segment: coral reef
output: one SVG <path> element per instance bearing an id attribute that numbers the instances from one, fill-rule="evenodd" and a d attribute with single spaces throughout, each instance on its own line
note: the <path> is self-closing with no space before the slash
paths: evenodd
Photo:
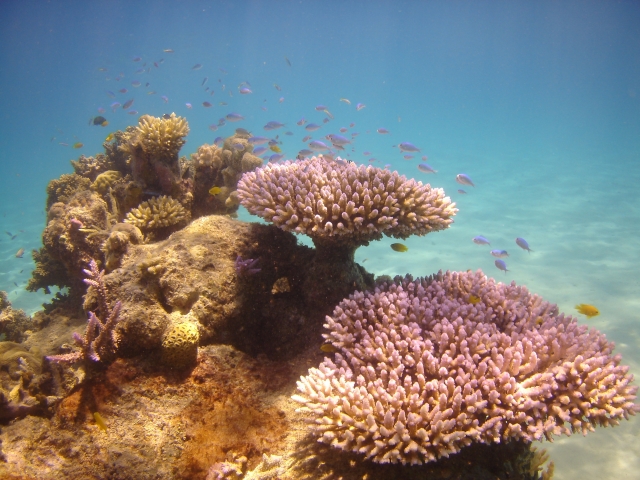
<path id="1" fill-rule="evenodd" d="M 143 189 L 160 192 L 178 199 L 186 206 L 191 201 L 190 184 L 183 184 L 179 156 L 180 148 L 184 145 L 189 129 L 186 119 L 173 114 L 158 118 L 147 115 L 141 116 L 135 129 L 127 130 L 123 135 L 123 143 L 119 145 L 119 150 L 128 155 L 133 178 Z"/>
<path id="2" fill-rule="evenodd" d="M 261 166 L 263 162 L 260 158 L 252 154 L 253 146 L 248 140 L 249 135 L 241 133 L 237 133 L 225 140 L 222 148 L 215 145 L 203 145 L 198 148 L 197 152 L 191 155 L 191 162 L 194 173 L 194 197 L 193 212 L 196 217 L 208 214 L 232 213 L 236 211 L 239 205 L 236 191 L 238 182 L 243 173 L 250 172 Z M 218 187 L 220 191 L 214 195 L 209 192 L 214 187 Z"/>
<path id="3" fill-rule="evenodd" d="M 0 340 L 7 340 L 19 343 L 25 339 L 26 334 L 32 326 L 32 319 L 21 309 L 13 309 L 5 291 L 0 291 Z"/>
<path id="4" fill-rule="evenodd" d="M 32 391 L 36 383 L 34 379 L 41 373 L 41 354 L 37 348 L 29 349 L 18 343 L 3 340 L 0 344 L 0 422 L 31 415 L 41 414 L 47 406 L 47 398 Z"/>
<path id="5" fill-rule="evenodd" d="M 87 157 L 82 155 L 76 160 L 71 160 L 71 164 L 76 175 L 95 181 L 98 176 L 108 171 L 113 171 L 117 168 L 116 163 L 109 155 L 99 154 L 94 157 Z"/>
<path id="6" fill-rule="evenodd" d="M 340 449 L 360 453 L 376 462 L 420 464 L 448 456 L 473 443 L 488 443 L 521 440 L 528 442 L 574 432 L 586 433 L 596 426 L 614 425 L 639 409 L 634 403 L 637 387 L 631 385 L 632 377 L 602 333 L 579 325 L 574 318 L 559 313 L 557 307 L 528 292 L 526 288 L 498 283 L 479 272 L 443 273 L 413 281 L 410 276 L 379 284 L 374 292 L 356 292 L 337 306 L 325 325 L 329 331 L 324 336 L 337 350 L 334 360 L 327 358 L 298 382 L 300 394 L 293 397 L 310 416 L 311 429 L 320 441 Z"/>
<path id="7" fill-rule="evenodd" d="M 360 166 L 342 161 L 335 162 L 314 157 L 297 162 L 288 161 L 282 164 L 270 164 L 253 172 L 245 173 L 238 184 L 238 196 L 242 205 L 251 213 L 259 216 L 285 230 L 309 235 L 317 248 L 327 245 L 334 251 L 341 245 L 353 251 L 359 246 L 381 238 L 383 234 L 397 238 L 406 238 L 412 235 L 423 235 L 446 228 L 450 225 L 457 210 L 444 191 L 399 175 L 395 172 L 370 166 Z"/>
<path id="8" fill-rule="evenodd" d="M 63 174 L 60 178 L 51 180 L 47 186 L 47 198 L 46 207 L 48 211 L 54 204 L 59 202 L 64 203 L 68 203 L 73 196 L 79 192 L 89 190 L 91 186 L 91 180 L 76 174 Z"/>

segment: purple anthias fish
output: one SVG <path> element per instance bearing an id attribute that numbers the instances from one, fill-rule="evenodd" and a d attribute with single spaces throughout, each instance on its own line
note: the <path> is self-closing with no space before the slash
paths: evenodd
<path id="1" fill-rule="evenodd" d="M 275 130 L 284 126 L 286 125 L 277 121 L 270 121 L 262 128 L 267 131 Z"/>
<path id="2" fill-rule="evenodd" d="M 399 150 L 403 152 L 420 152 L 420 150 L 410 142 L 403 142 L 398 145 Z"/>
<path id="3" fill-rule="evenodd" d="M 266 147 L 262 146 L 254 149 L 253 154 L 257 156 L 258 156 L 266 152 L 269 149 Z"/>
<path id="4" fill-rule="evenodd" d="M 473 182 L 469 176 L 463 173 L 456 175 L 456 182 L 463 185 L 474 186 L 475 186 Z"/>
<path id="5" fill-rule="evenodd" d="M 495 249 L 497 250 L 493 250 L 490 252 L 492 256 L 499 258 L 504 258 L 509 256 L 508 252 L 505 250 L 499 250 Z"/>
<path id="6" fill-rule="evenodd" d="M 494 263 L 497 268 L 505 272 L 505 273 L 508 271 L 506 263 L 502 260 L 501 259 L 497 259 Z"/>
<path id="7" fill-rule="evenodd" d="M 523 249 L 528 251 L 529 252 L 533 251 L 529 248 L 528 242 L 523 238 L 519 237 L 515 239 L 516 244 Z"/>
<path id="8" fill-rule="evenodd" d="M 490 245 L 490 241 L 486 238 L 482 236 L 477 236 L 472 239 L 472 241 L 475 243 L 479 245 Z"/>
<path id="9" fill-rule="evenodd" d="M 261 145 L 266 143 L 269 142 L 269 139 L 265 137 L 257 136 L 253 136 L 255 137 L 250 137 L 248 140 L 248 142 L 253 144 L 256 145 Z"/>
<path id="10" fill-rule="evenodd" d="M 305 126 L 305 128 L 306 130 L 311 132 L 312 131 L 319 130 L 317 129 L 322 128 L 318 125 L 313 123 L 311 123 Z"/>
<path id="11" fill-rule="evenodd" d="M 378 128 L 377 131 L 377 133 L 382 134 L 389 134 L 390 132 L 385 128 Z"/>

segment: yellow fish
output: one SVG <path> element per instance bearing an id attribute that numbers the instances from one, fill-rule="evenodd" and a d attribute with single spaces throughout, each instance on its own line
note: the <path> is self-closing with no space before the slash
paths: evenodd
<path id="1" fill-rule="evenodd" d="M 468 299 L 469 303 L 473 304 L 474 305 L 480 302 L 481 300 L 478 296 L 471 294 Z"/>
<path id="2" fill-rule="evenodd" d="M 104 431 L 108 430 L 105 422 L 101 415 L 97 412 L 93 412 L 93 416 L 97 426 L 102 430 Z"/>
<path id="3" fill-rule="evenodd" d="M 575 306 L 576 310 L 580 313 L 590 318 L 597 316 L 600 312 L 599 311 L 595 306 L 588 304 L 580 304 Z"/>
<path id="4" fill-rule="evenodd" d="M 282 150 L 281 150 L 279 146 L 276 145 L 272 145 L 268 148 L 272 151 L 277 153 L 281 153 Z"/>
<path id="5" fill-rule="evenodd" d="M 404 252 L 408 251 L 408 247 L 406 245 L 399 243 L 394 243 L 389 246 L 395 251 L 400 252 Z"/>
<path id="6" fill-rule="evenodd" d="M 73 146 L 74 149 L 78 149 L 83 147 L 84 146 L 83 143 L 79 142 L 76 142 Z"/>
<path id="7" fill-rule="evenodd" d="M 115 137 L 114 133 L 110 133 L 105 139 L 106 142 L 108 142 L 112 141 Z"/>
<path id="8" fill-rule="evenodd" d="M 334 353 L 338 351 L 338 349 L 330 343 L 326 343 L 322 345 L 321 344 L 320 350 L 326 353 Z"/>
<path id="9" fill-rule="evenodd" d="M 212 195 L 214 195 L 214 196 L 218 194 L 222 191 L 221 187 L 215 186 L 214 186 L 210 188 L 208 192 Z"/>

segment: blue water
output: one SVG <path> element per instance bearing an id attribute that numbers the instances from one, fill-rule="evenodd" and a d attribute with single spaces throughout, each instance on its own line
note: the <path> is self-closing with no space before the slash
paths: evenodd
<path id="1" fill-rule="evenodd" d="M 0 7 L 0 165 L 0 287 L 17 307 L 33 313 L 48 296 L 23 291 L 33 265 L 29 252 L 42 244 L 46 182 L 72 170 L 68 160 L 98 153 L 108 133 L 135 124 L 140 114 L 176 113 L 187 118 L 192 129 L 182 153 L 186 155 L 241 126 L 262 136 L 264 123 L 274 119 L 287 125 L 278 131 L 284 152 L 291 159 L 302 147 L 306 131 L 295 123 L 301 118 L 320 124 L 326 116 L 314 106 L 324 104 L 336 118 L 314 133 L 315 140 L 344 126 L 359 134 L 344 155 L 358 162 L 384 166 L 446 190 L 461 209 L 449 231 L 407 239 L 408 253 L 393 252 L 390 238 L 359 249 L 355 258 L 375 274 L 427 275 L 439 269 L 480 269 L 502 280 L 524 284 L 573 315 L 575 303 L 594 303 L 603 313 L 588 323 L 608 334 L 636 375 L 640 373 L 640 289 L 638 275 L 640 252 L 640 4 L 636 2 L 416 2 L 310 2 L 306 1 L 242 2 L 111 1 L 107 2 L 1 2 Z M 633 478 L 640 466 L 640 423 L 635 419 L 616 429 L 557 441 L 550 450 L 557 465 L 556 478 Z M 497 270 L 489 253 L 490 248 L 508 249 L 508 273 Z M 212 132 L 208 127 L 232 111 L 246 118 Z M 422 151 L 408 161 L 394 144 L 411 141 Z M 100 107 L 106 109 L 107 127 L 87 125 Z M 429 176 L 417 170 L 423 154 L 439 173 Z M 468 173 L 476 187 L 463 187 L 454 181 L 457 173 Z M 137 116 L 109 104 L 131 100 Z M 529 254 L 515 245 L 515 237 L 526 237 L 533 251 Z M 488 237 L 492 247 L 474 245 L 470 239 L 479 234 Z M 253 94 L 240 96 L 237 85 L 249 81 Z M 14 258 L 19 247 L 26 250 L 24 258 Z M 384 126 L 390 135 L 375 133 Z M 367 106 L 356 112 L 357 102 Z"/>

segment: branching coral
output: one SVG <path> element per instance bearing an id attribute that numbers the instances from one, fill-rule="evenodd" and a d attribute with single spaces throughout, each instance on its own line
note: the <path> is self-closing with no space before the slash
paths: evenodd
<path id="1" fill-rule="evenodd" d="M 89 269 L 84 271 L 88 278 L 84 280 L 86 284 L 94 287 L 97 291 L 99 302 L 99 314 L 105 319 L 104 323 L 94 312 L 89 312 L 87 325 L 84 336 L 74 333 L 74 339 L 81 349 L 72 353 L 56 355 L 45 357 L 50 361 L 56 363 L 71 363 L 79 361 L 99 363 L 105 364 L 113 360 L 117 351 L 119 339 L 115 328 L 118 324 L 121 307 L 121 302 L 117 301 L 113 308 L 108 306 L 106 288 L 103 279 L 105 271 L 99 271 L 96 263 L 93 259 L 89 264 Z"/>
<path id="2" fill-rule="evenodd" d="M 188 213 L 177 200 L 166 196 L 160 196 L 151 199 L 142 203 L 127 214 L 125 222 L 132 224 L 144 231 L 169 227 L 179 224 L 185 223 L 188 219 Z"/>
<path id="3" fill-rule="evenodd" d="M 493 443 L 512 439 L 531 441 L 574 432 L 586 433 L 596 426 L 614 425 L 639 409 L 634 403 L 637 387 L 631 385 L 633 378 L 602 333 L 577 324 L 574 318 L 559 313 L 557 307 L 528 292 L 526 288 L 498 283 L 479 272 L 440 273 L 414 281 L 409 277 L 381 284 L 372 292 L 356 292 L 339 304 L 325 325 L 329 332 L 323 336 L 338 350 L 334 360 L 327 358 L 298 382 L 300 393 L 293 398 L 302 404 L 318 440 L 344 450 L 359 452 L 378 463 L 424 463 L 449 455 L 472 443 Z"/>
<path id="4" fill-rule="evenodd" d="M 283 164 L 270 164 L 253 172 L 246 173 L 238 183 L 238 196 L 242 205 L 251 213 L 259 216 L 285 230 L 309 235 L 315 244 L 344 245 L 353 248 L 381 238 L 383 234 L 397 238 L 406 238 L 411 235 L 422 235 L 447 228 L 452 222 L 457 209 L 442 189 L 434 188 L 390 171 L 370 166 L 357 166 L 352 163 L 334 162 L 315 157 L 298 162 L 287 161 Z"/>

